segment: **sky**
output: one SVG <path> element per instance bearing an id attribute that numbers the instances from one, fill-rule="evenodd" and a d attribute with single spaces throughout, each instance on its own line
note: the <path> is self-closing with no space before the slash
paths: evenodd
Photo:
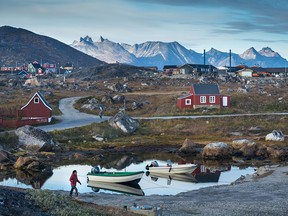
<path id="1" fill-rule="evenodd" d="M 88 35 L 95 41 L 101 37 L 117 43 L 138 44 L 148 41 L 177 42 L 187 48 L 202 53 L 204 49 L 207 51 L 213 48 L 223 52 L 229 52 L 230 48 L 233 53 L 241 54 L 252 46 L 258 51 L 265 47 L 270 47 L 284 58 L 288 59 L 288 26 L 287 17 L 288 1 L 284 0 L 9 0 L 0 2 L 0 26 L 9 26 L 26 29 L 35 33 L 48 36 L 67 44 L 72 44 L 72 42 Z"/>

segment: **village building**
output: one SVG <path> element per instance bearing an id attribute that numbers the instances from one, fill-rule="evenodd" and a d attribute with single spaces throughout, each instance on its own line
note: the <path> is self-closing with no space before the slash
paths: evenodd
<path id="1" fill-rule="evenodd" d="M 230 96 L 220 94 L 219 88 L 218 85 L 214 84 L 192 84 L 189 94 L 181 97 L 177 99 L 177 107 L 181 109 L 194 108 L 192 109 L 201 108 L 217 108 L 217 109 L 230 106 Z"/>
<path id="2" fill-rule="evenodd" d="M 200 76 L 205 74 L 207 75 L 216 74 L 218 73 L 218 69 L 212 65 L 194 64 L 186 64 L 180 67 L 180 73 L 183 74 L 191 74 Z"/>
<path id="3" fill-rule="evenodd" d="M 165 65 L 163 68 L 163 72 L 164 74 L 169 76 L 174 75 L 180 74 L 180 67 L 176 65 Z"/>
<path id="4" fill-rule="evenodd" d="M 57 68 L 56 64 L 46 63 L 45 62 L 42 66 L 45 68 L 45 72 L 48 73 L 56 73 L 57 72 Z"/>
<path id="5" fill-rule="evenodd" d="M 43 75 L 45 71 L 45 67 L 44 69 L 38 62 L 34 61 L 33 63 L 29 63 L 28 65 L 28 69 L 27 71 L 28 73 L 33 75 L 34 76 Z"/>
<path id="6" fill-rule="evenodd" d="M 15 116 L 6 116 L 4 115 L 0 116 L 0 127 L 9 128 L 16 128 L 27 125 L 36 125 L 42 123 L 47 123 L 51 122 L 52 118 L 52 108 L 45 99 L 39 91 L 38 91 L 31 97 L 27 103 L 18 110 L 15 111 Z"/>
<path id="7" fill-rule="evenodd" d="M 26 104 L 19 110 L 18 111 L 18 117 L 19 117 L 24 120 L 25 119 L 31 119 L 36 120 L 40 122 L 51 122 L 52 116 L 52 108 L 45 99 L 39 91 L 37 91 L 30 99 L 27 104 Z"/>

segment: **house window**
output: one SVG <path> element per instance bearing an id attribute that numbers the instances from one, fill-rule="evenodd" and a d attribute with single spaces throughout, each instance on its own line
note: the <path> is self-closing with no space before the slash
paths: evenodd
<path id="1" fill-rule="evenodd" d="M 215 103 L 215 96 L 209 96 L 209 103 Z"/>
<path id="2" fill-rule="evenodd" d="M 185 105 L 191 105 L 191 99 L 185 99 Z"/>
<path id="3" fill-rule="evenodd" d="M 37 97 L 34 98 L 34 103 L 38 104 L 39 102 L 39 98 Z"/>
<path id="4" fill-rule="evenodd" d="M 206 103 L 206 96 L 200 96 L 200 103 Z"/>

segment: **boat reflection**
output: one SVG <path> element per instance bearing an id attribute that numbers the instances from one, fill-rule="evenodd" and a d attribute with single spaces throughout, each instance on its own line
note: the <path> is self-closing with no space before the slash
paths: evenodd
<path id="1" fill-rule="evenodd" d="M 149 174 L 152 181 L 157 181 L 159 177 L 160 178 L 168 180 L 167 181 L 167 185 L 171 185 L 171 182 L 174 181 L 180 181 L 185 182 L 196 183 L 197 181 L 193 175 L 189 173 L 178 174 L 166 173 L 149 173 L 149 171 L 147 171 L 146 174 L 146 176 L 149 176 Z"/>
<path id="2" fill-rule="evenodd" d="M 139 196 L 143 196 L 145 195 L 139 184 L 129 184 L 112 183 L 93 181 L 88 181 L 87 186 L 93 188 L 91 189 L 95 192 L 99 192 L 100 190 L 100 189 L 127 194 Z"/>
<path id="3" fill-rule="evenodd" d="M 231 170 L 231 166 L 219 167 L 208 167 L 203 164 L 199 164 L 197 168 L 194 170 L 192 174 L 195 178 L 198 183 L 218 182 L 221 174 L 223 172 Z"/>

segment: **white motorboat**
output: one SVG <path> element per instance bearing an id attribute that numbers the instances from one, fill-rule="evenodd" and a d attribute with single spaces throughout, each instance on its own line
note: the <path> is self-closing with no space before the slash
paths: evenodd
<path id="1" fill-rule="evenodd" d="M 164 166 L 163 164 L 162 166 L 157 163 L 155 164 L 147 165 L 146 168 L 150 173 L 158 173 L 175 174 L 192 173 L 197 167 L 197 165 L 195 164 L 171 164 Z"/>
<path id="2" fill-rule="evenodd" d="M 144 171 L 140 171 L 136 172 L 89 172 L 87 175 L 88 182 L 89 181 L 93 181 L 111 183 L 115 183 L 130 184 L 134 184 L 138 183 L 141 179 L 144 173 Z"/>

